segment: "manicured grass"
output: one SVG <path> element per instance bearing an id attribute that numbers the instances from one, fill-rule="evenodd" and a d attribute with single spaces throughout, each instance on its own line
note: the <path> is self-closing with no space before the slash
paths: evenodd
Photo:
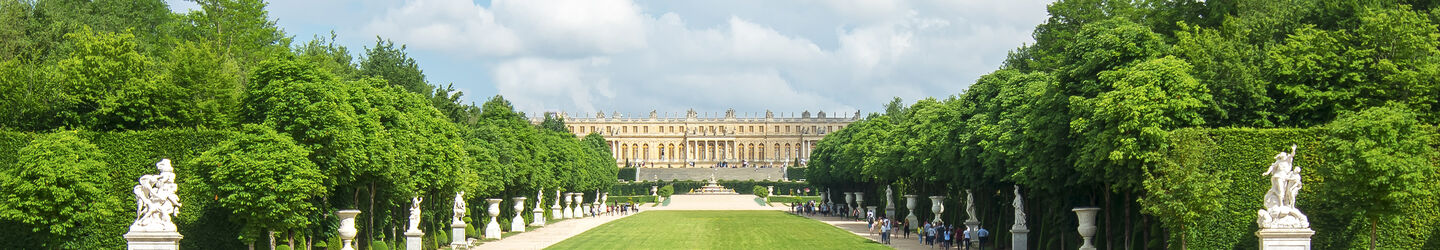
<path id="1" fill-rule="evenodd" d="M 885 246 L 821 222 L 778 211 L 648 211 L 608 223 L 556 244 L 547 249 L 767 249 L 891 249 Z"/>

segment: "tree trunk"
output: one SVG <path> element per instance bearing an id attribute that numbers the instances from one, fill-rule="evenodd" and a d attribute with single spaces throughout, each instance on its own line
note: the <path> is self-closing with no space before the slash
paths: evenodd
<path id="1" fill-rule="evenodd" d="M 366 233 L 366 240 L 361 243 L 369 244 L 369 243 L 373 242 L 373 236 L 374 232 L 373 221 L 375 213 L 374 214 L 375 196 L 375 182 L 370 183 L 368 220 L 366 230 L 364 230 Z M 370 247 L 373 248 L 373 246 Z"/>
<path id="2" fill-rule="evenodd" d="M 1105 240 L 1106 250 L 1113 249 L 1113 229 L 1112 231 L 1113 205 L 1110 189 L 1107 187 L 1103 192 L 1104 203 L 1102 211 L 1104 216 L 1104 230 L 1102 234 L 1099 234 L 1100 238 Z"/>
<path id="3" fill-rule="evenodd" d="M 1132 215 L 1130 211 L 1132 201 L 1130 192 L 1125 193 L 1124 201 L 1124 220 L 1125 218 L 1124 227 L 1124 235 L 1123 237 L 1125 246 L 1123 248 L 1127 250 L 1132 249 L 1133 245 L 1133 234 L 1132 234 L 1134 226 L 1131 222 L 1132 222 Z"/>
<path id="4" fill-rule="evenodd" d="M 291 250 L 295 249 L 294 232 L 292 231 L 290 231 L 286 234 L 288 234 L 288 238 L 289 244 L 288 244 Z"/>
<path id="5" fill-rule="evenodd" d="M 1376 238 L 1377 225 L 1376 221 L 1372 218 L 1370 219 L 1369 220 L 1371 225 L 1370 240 L 1370 250 L 1375 250 L 1377 245 Z"/>
<path id="6" fill-rule="evenodd" d="M 275 249 L 276 244 L 275 239 L 275 232 L 273 231 L 268 231 L 267 235 L 269 242 L 269 249 Z"/>

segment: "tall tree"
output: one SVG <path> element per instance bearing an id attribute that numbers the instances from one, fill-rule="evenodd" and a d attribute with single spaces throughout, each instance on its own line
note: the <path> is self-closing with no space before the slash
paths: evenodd
<path id="1" fill-rule="evenodd" d="M 114 237 L 91 237 L 95 234 L 113 232 L 107 227 L 122 227 L 129 217 L 119 213 L 123 203 L 114 195 L 108 194 L 106 188 L 112 181 L 109 175 L 101 174 L 109 167 L 102 160 L 105 156 L 96 146 L 81 138 L 72 130 L 40 136 L 18 151 L 17 164 L 0 172 L 0 220 L 14 221 L 31 225 L 40 246 L 53 249 L 93 249 L 122 244 Z"/>
<path id="2" fill-rule="evenodd" d="M 405 50 L 406 46 L 401 44 L 398 48 L 389 40 L 378 37 L 375 46 L 370 48 L 366 48 L 365 55 L 360 61 L 359 73 L 365 76 L 378 77 L 387 81 L 392 85 L 401 87 L 410 92 L 428 96 L 432 95 L 432 86 L 428 83 L 424 74 L 414 59 L 409 57 Z"/>

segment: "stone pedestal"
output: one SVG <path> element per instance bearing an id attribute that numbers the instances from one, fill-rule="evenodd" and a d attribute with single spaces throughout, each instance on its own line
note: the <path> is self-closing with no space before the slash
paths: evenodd
<path id="1" fill-rule="evenodd" d="M 848 217 L 850 217 L 851 213 L 854 209 L 854 197 L 855 197 L 853 192 L 844 192 L 844 197 L 846 209 L 846 214 L 841 216 Z"/>
<path id="2" fill-rule="evenodd" d="M 123 236 L 128 242 L 128 249 L 133 250 L 175 250 L 179 249 L 178 241 L 184 237 L 177 232 L 171 231 L 132 231 Z"/>
<path id="3" fill-rule="evenodd" d="M 1012 234 L 1012 250 L 1028 250 L 1028 234 L 1029 230 L 1021 229 L 1017 230 L 1013 229 L 1010 231 Z"/>
<path id="4" fill-rule="evenodd" d="M 337 230 L 342 240 L 342 244 L 343 246 L 341 250 L 355 250 L 354 240 L 358 233 L 358 231 L 355 226 L 355 219 L 361 212 L 358 210 L 342 210 L 336 212 L 340 219 L 340 224 Z M 463 231 L 463 223 L 461 227 Z"/>
<path id="5" fill-rule="evenodd" d="M 971 232 L 977 232 L 974 239 L 970 242 L 971 244 L 966 248 L 972 248 L 979 245 L 978 231 L 981 223 L 974 218 L 970 218 L 964 223 L 967 229 Z M 958 237 L 963 239 L 964 235 L 960 235 L 962 236 Z"/>
<path id="6" fill-rule="evenodd" d="M 1098 249 L 1091 243 L 1096 232 L 1097 228 L 1095 224 L 1095 217 L 1100 208 L 1092 207 L 1081 207 L 1072 209 L 1077 215 L 1077 230 L 1083 239 L 1083 245 L 1078 249 L 1083 250 L 1093 250 Z"/>
<path id="7" fill-rule="evenodd" d="M 468 243 L 465 228 L 466 224 L 462 223 L 453 223 L 449 226 L 452 228 L 450 238 L 452 239 L 450 243 L 451 249 L 468 249 Z"/>
<path id="8" fill-rule="evenodd" d="M 575 206 L 571 209 L 576 211 L 570 211 L 570 213 L 575 214 L 575 218 L 585 218 L 585 203 L 585 193 L 575 193 Z"/>
<path id="9" fill-rule="evenodd" d="M 1300 229 L 1262 229 L 1256 232 L 1260 242 L 1260 250 L 1311 250 L 1311 236 L 1316 232 L 1307 228 Z"/>
<path id="10" fill-rule="evenodd" d="M 539 207 L 533 208 L 533 221 L 529 224 L 532 226 L 543 226 L 546 224 L 544 216 L 544 209 Z"/>
<path id="11" fill-rule="evenodd" d="M 919 226 L 919 222 L 918 218 L 915 214 L 915 209 L 917 205 L 917 195 L 903 195 L 906 199 L 906 207 L 908 212 L 905 220 L 910 228 L 915 228 Z"/>
<path id="12" fill-rule="evenodd" d="M 408 231 L 405 233 L 406 239 L 406 250 L 421 250 L 424 233 L 418 230 L 413 231 Z"/>
<path id="13" fill-rule="evenodd" d="M 514 197 L 512 199 L 514 203 L 514 211 L 513 209 L 515 215 L 510 226 L 512 232 L 522 232 L 526 231 L 525 222 L 523 217 L 525 200 L 528 199 L 525 197 Z"/>
<path id="14" fill-rule="evenodd" d="M 484 232 L 484 238 L 489 239 L 501 239 L 501 229 L 497 219 L 499 212 L 499 203 L 503 200 L 499 199 L 487 199 L 488 207 L 487 212 L 490 216 L 489 224 L 487 222 Z"/>
<path id="15" fill-rule="evenodd" d="M 866 206 L 866 212 L 870 214 L 875 215 L 878 219 L 878 217 L 880 215 L 876 214 L 878 206 Z"/>

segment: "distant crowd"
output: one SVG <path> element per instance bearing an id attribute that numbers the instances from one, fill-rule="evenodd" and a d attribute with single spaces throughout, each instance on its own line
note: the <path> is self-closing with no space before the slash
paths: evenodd
<path id="1" fill-rule="evenodd" d="M 821 204 L 814 201 L 791 204 L 791 212 L 798 214 L 810 216 L 842 216 L 866 221 L 868 230 L 872 234 L 879 233 L 881 237 L 881 244 L 891 245 L 891 233 L 898 228 L 903 238 L 910 239 L 912 225 L 903 219 L 893 220 L 882 215 L 877 215 L 872 211 L 866 211 L 854 210 L 844 206 L 832 206 L 828 204 Z M 919 225 L 914 225 L 914 231 L 916 238 L 920 243 L 933 248 L 937 245 L 943 249 L 949 249 L 952 245 L 959 249 L 964 246 L 970 246 L 973 242 L 977 248 L 990 244 L 990 234 L 987 229 L 980 227 L 972 231 L 958 225 L 919 220 L 924 222 Z"/>

